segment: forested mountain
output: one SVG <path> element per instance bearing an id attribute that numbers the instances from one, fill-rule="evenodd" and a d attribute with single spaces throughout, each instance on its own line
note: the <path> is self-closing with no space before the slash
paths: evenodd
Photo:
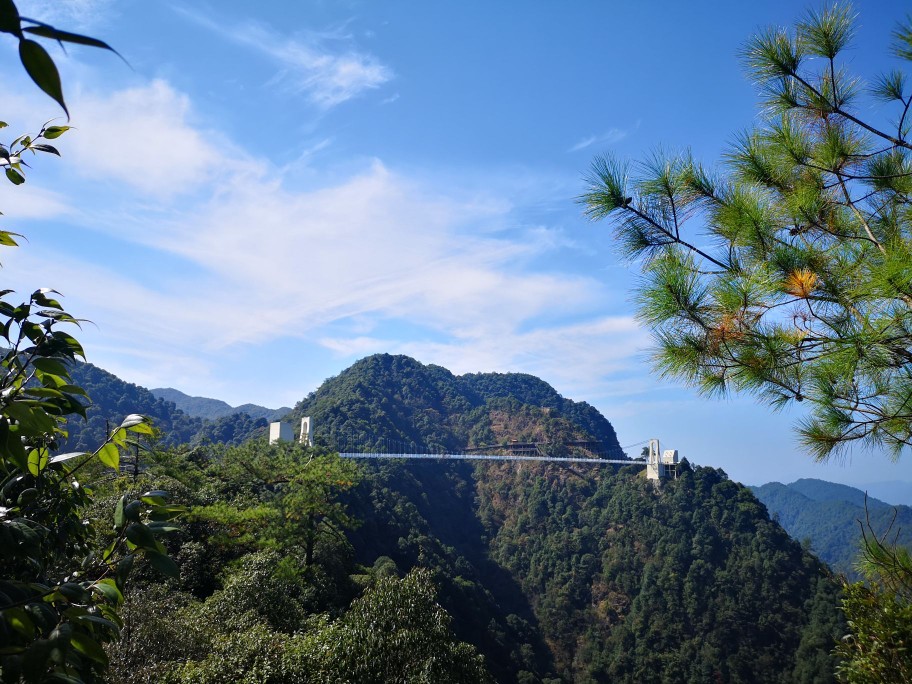
<path id="1" fill-rule="evenodd" d="M 234 407 L 221 400 L 203 397 L 190 396 L 176 389 L 170 388 L 154 388 L 149 391 L 156 397 L 174 403 L 177 408 L 190 416 L 213 420 L 240 413 L 244 413 L 254 419 L 263 418 L 268 421 L 277 420 L 290 412 L 292 408 L 286 407 L 271 409 L 250 403 Z"/>
<path id="2" fill-rule="evenodd" d="M 291 417 L 313 416 L 316 439 L 331 444 L 352 441 L 381 448 L 384 441 L 412 449 L 451 450 L 517 441 L 542 441 L 557 445 L 584 439 L 602 442 L 604 455 L 623 457 L 612 425 L 593 406 L 564 398 L 545 382 L 533 376 L 513 373 L 491 373 L 456 376 L 446 369 L 435 365 L 424 365 L 410 357 L 379 354 L 361 360 L 335 377 L 329 379 L 295 407 Z"/>
<path id="3" fill-rule="evenodd" d="M 443 605 L 455 618 L 456 635 L 478 646 L 500 681 L 537 681 L 553 677 L 565 682 L 774 682 L 831 681 L 833 664 L 827 653 L 842 633 L 836 606 L 838 589 L 821 564 L 769 518 L 751 492 L 712 468 L 685 468 L 680 478 L 657 489 L 642 477 L 642 467 L 613 468 L 582 466 L 570 470 L 557 466 L 504 463 L 475 466 L 392 464 L 370 469 L 352 496 L 351 508 L 365 523 L 350 534 L 358 559 L 369 565 L 388 555 L 401 570 L 419 564 L 437 568 Z"/>
<path id="4" fill-rule="evenodd" d="M 112 374 L 89 363 L 75 363 L 71 371 L 73 382 L 86 390 L 89 400 L 86 420 L 76 417 L 69 418 L 67 425 L 69 437 L 59 445 L 58 451 L 92 451 L 105 439 L 109 425 L 117 426 L 127 415 L 137 413 L 149 417 L 160 432 L 162 445 L 167 446 L 197 442 L 204 440 L 236 444 L 258 434 L 264 434 L 267 423 L 264 418 L 253 418 L 245 413 L 232 414 L 211 421 L 191 416 L 181 410 L 172 402 L 156 396 L 146 388 L 124 381 Z"/>
<path id="5" fill-rule="evenodd" d="M 664 683 L 747 682 L 833 682 L 830 650 L 844 631 L 836 606 L 838 589 L 821 564 L 772 521 L 749 490 L 728 480 L 720 470 L 683 466 L 680 478 L 657 487 L 642 477 L 642 466 L 577 466 L 571 470 L 557 465 L 388 462 L 360 467 L 359 483 L 342 495 L 348 521 L 344 538 L 328 529 L 317 536 L 312 561 L 307 562 L 307 515 L 297 517 L 287 506 L 313 500 L 313 490 L 275 490 L 269 479 L 289 479 L 279 450 L 258 442 L 237 449 L 175 453 L 145 474 L 145 484 L 181 492 L 196 512 L 169 546 L 180 567 L 180 578 L 164 590 L 140 589 L 127 612 L 133 636 L 112 650 L 116 682 L 233 682 L 244 673 L 247 681 L 399 681 L 381 675 L 346 679 L 344 657 L 370 650 L 366 666 L 388 671 L 388 661 L 398 659 L 410 624 L 390 620 L 389 610 L 403 616 L 398 602 L 373 608 L 368 623 L 354 614 L 353 598 L 364 592 L 372 606 L 374 589 L 388 577 L 407 583 L 418 569 L 428 570 L 459 647 L 445 633 L 425 635 L 444 656 L 463 651 L 463 665 L 474 663 L 474 651 L 484 656 L 484 668 L 499 682 L 547 683 L 594 682 Z M 431 680 L 407 670 L 401 681 L 481 682 L 485 678 L 448 669 Z M 386 587 L 421 618 L 430 607 L 396 584 Z M 346 475 L 320 456 L 313 472 L 344 488 Z M 354 629 L 350 642 L 333 636 L 336 624 Z M 307 679 L 313 667 L 330 667 L 335 676 Z"/>
<path id="6" fill-rule="evenodd" d="M 177 431 L 170 444 L 209 436 L 210 445 L 159 450 L 135 486 L 166 489 L 193 511 L 167 545 L 181 575 L 162 588 L 142 573 L 125 611 L 130 634 L 110 649 L 112 683 L 201 682 L 392 681 L 392 674 L 434 665 L 432 680 L 408 674 L 403 681 L 487 681 L 551 684 L 578 682 L 832 682 L 834 665 L 830 651 L 844 630 L 838 610 L 838 588 L 824 566 L 779 526 L 752 493 L 717 470 L 682 464 L 680 478 L 657 485 L 643 477 L 643 466 L 394 461 L 362 465 L 290 444 L 269 447 L 263 438 L 226 448 L 231 426 L 190 417 L 149 392 L 92 367 L 80 367 L 80 380 L 98 400 L 92 411 L 148 412 Z M 318 442 L 353 433 L 376 440 L 452 449 L 517 440 L 563 443 L 598 439 L 614 455 L 620 451 L 612 425 L 591 406 L 565 399 L 538 378 L 519 374 L 472 374 L 463 376 L 401 356 L 377 355 L 358 362 L 299 403 L 293 413 L 315 418 Z"/>
<path id="7" fill-rule="evenodd" d="M 773 517 L 797 540 L 809 542 L 811 550 L 835 570 L 851 577 L 857 576 L 854 569 L 862 537 L 859 523 L 866 520 L 864 492 L 849 486 L 813 479 L 802 479 L 788 485 L 775 482 L 751 488 L 754 493 L 766 506 Z M 905 506 L 892 506 L 869 496 L 867 502 L 867 514 L 875 531 L 882 535 L 892 525 L 892 535 L 900 545 L 912 548 L 912 508 Z"/>

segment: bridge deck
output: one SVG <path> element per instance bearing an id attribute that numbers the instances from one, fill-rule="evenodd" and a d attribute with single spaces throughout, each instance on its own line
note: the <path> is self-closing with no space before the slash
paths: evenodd
<path id="1" fill-rule="evenodd" d="M 645 465 L 645 461 L 571 457 L 533 456 L 475 454 L 418 454 L 363 452 L 343 452 L 338 454 L 341 458 L 356 459 L 362 458 L 369 459 L 401 459 L 424 460 L 469 460 L 492 461 L 525 461 L 548 462 L 559 462 L 596 465 L 610 464 L 625 465 Z"/>

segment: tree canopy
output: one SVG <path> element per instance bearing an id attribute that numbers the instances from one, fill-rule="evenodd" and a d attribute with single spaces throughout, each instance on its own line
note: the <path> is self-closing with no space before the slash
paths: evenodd
<path id="1" fill-rule="evenodd" d="M 744 47 L 740 56 L 761 94 L 760 125 L 739 135 L 717 170 L 703 165 L 689 154 L 656 154 L 633 166 L 604 155 L 595 159 L 582 200 L 588 217 L 612 222 L 623 254 L 641 263 L 643 278 L 637 293 L 639 316 L 655 333 L 655 365 L 662 374 L 682 379 L 711 396 L 733 390 L 751 392 L 774 406 L 804 401 L 810 411 L 798 428 L 805 444 L 822 461 L 853 442 L 898 453 L 912 442 L 912 144 L 910 138 L 912 91 L 907 69 L 912 58 L 912 17 L 895 28 L 891 47 L 898 64 L 867 85 L 849 72 L 844 55 L 852 40 L 855 18 L 849 4 L 835 4 L 821 11 L 808 11 L 791 31 L 776 28 L 758 32 Z M 872 115 L 871 100 L 887 105 Z"/>

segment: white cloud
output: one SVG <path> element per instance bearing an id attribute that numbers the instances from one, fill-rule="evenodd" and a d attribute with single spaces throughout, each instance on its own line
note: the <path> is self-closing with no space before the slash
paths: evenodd
<path id="1" fill-rule="evenodd" d="M 82 95 L 75 110 L 80 115 L 60 164 L 69 185 L 76 173 L 84 179 L 59 192 L 80 193 L 79 210 L 62 218 L 117 238 L 117 244 L 142 250 L 161 277 L 142 279 L 112 258 L 104 268 L 96 255 L 44 254 L 41 261 L 25 250 L 12 261 L 4 276 L 27 287 L 48 284 L 31 282 L 43 263 L 55 263 L 52 283 L 67 292 L 69 308 L 100 326 L 86 333 L 98 362 L 114 371 L 135 367 L 129 379 L 151 385 L 175 384 L 173 378 L 217 376 L 216 360 L 292 338 L 320 346 L 341 358 L 377 351 L 397 351 L 460 371 L 513 370 L 539 374 L 568 396 L 610 396 L 612 379 L 626 374 L 646 340 L 630 317 L 605 317 L 612 296 L 600 282 L 567 270 L 533 270 L 529 263 L 568 245 L 562 231 L 542 225 L 517 226 L 514 201 L 500 179 L 486 185 L 477 175 L 462 185 L 451 175 L 439 183 L 431 173 L 403 175 L 376 159 L 320 185 L 300 180 L 293 170 L 256 158 L 198 124 L 189 100 L 164 81 L 155 81 L 105 97 Z M 47 203 L 44 212 L 65 212 L 65 202 Z M 517 195 L 533 194 L 524 180 Z"/>
<path id="2" fill-rule="evenodd" d="M 70 31 L 84 29 L 95 25 L 103 15 L 105 10 L 114 4 L 112 0 L 18 0 L 17 5 L 20 15 L 55 25 L 58 29 Z"/>
<path id="3" fill-rule="evenodd" d="M 393 71 L 374 56 L 357 50 L 352 45 L 352 36 L 340 32 L 308 33 L 289 38 L 267 26 L 249 21 L 233 26 L 219 24 L 201 14 L 180 8 L 179 12 L 200 25 L 237 44 L 249 48 L 273 61 L 279 69 L 273 80 L 307 96 L 315 106 L 327 109 L 358 96 L 367 90 L 376 89 L 393 78 Z"/>
<path id="4" fill-rule="evenodd" d="M 1 179 L 5 182 L 0 183 L 0 206 L 5 214 L 21 219 L 42 219 L 60 217 L 73 212 L 65 196 L 58 193 L 27 182 L 23 185 L 15 187 Z M 15 232 L 15 228 L 6 228 Z"/>
<path id="5" fill-rule="evenodd" d="M 68 154 L 75 163 L 76 171 L 97 179 L 116 179 L 154 199 L 195 191 L 202 182 L 212 183 L 214 172 L 219 175 L 236 171 L 239 164 L 230 151 L 218 148 L 225 144 L 216 142 L 214 133 L 193 126 L 190 100 L 162 80 L 155 80 L 146 85 L 119 91 L 108 97 L 76 96 L 71 106 L 74 116 L 72 124 L 78 131 L 67 135 Z"/>
<path id="6" fill-rule="evenodd" d="M 595 145 L 610 145 L 619 142 L 628 136 L 628 131 L 616 128 L 613 128 L 605 132 L 588 136 L 582 139 L 568 149 L 568 152 L 577 152 Z"/>

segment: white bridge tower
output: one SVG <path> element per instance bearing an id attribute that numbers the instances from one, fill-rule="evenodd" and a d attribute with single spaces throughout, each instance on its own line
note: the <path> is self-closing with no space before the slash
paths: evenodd
<path id="1" fill-rule="evenodd" d="M 660 444 L 658 439 L 654 438 L 649 440 L 646 468 L 647 478 L 651 480 L 659 480 L 669 478 L 676 479 L 679 460 L 678 451 L 673 449 L 668 449 L 660 453 Z"/>

